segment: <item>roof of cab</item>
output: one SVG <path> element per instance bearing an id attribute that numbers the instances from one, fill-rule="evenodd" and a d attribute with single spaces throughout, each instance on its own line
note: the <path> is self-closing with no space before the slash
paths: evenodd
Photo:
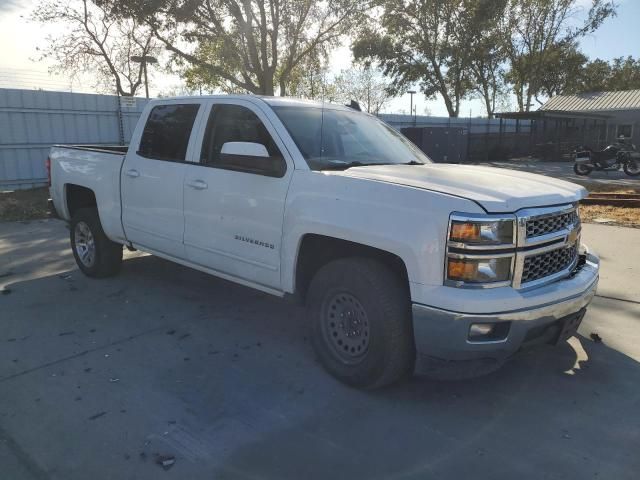
<path id="1" fill-rule="evenodd" d="M 266 96 L 245 94 L 233 94 L 231 95 L 224 94 L 220 95 L 209 95 L 187 96 L 182 96 L 158 99 L 160 101 L 172 100 L 199 99 L 235 99 L 252 100 L 259 99 L 273 107 L 281 106 L 294 107 L 307 107 L 328 108 L 333 109 L 353 111 L 350 107 L 342 105 L 327 102 L 289 97 Z"/>

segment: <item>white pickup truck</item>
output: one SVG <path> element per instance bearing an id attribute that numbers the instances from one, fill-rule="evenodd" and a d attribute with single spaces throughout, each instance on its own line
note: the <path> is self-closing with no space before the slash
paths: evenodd
<path id="1" fill-rule="evenodd" d="M 561 342 L 574 334 L 597 288 L 599 260 L 580 243 L 579 201 L 587 192 L 580 186 L 543 176 L 478 166 L 434 164 L 407 139 L 375 117 L 347 107 L 291 99 L 248 96 L 205 96 L 152 101 L 146 108 L 128 147 L 53 146 L 49 159 L 52 199 L 59 216 L 70 222 L 71 245 L 80 270 L 92 278 L 115 274 L 121 266 L 123 248 L 136 249 L 281 297 L 289 296 L 306 302 L 315 350 L 325 368 L 339 379 L 354 386 L 371 388 L 389 384 L 418 369 L 433 373 L 454 367 L 465 376 L 492 370 L 528 344 Z"/>

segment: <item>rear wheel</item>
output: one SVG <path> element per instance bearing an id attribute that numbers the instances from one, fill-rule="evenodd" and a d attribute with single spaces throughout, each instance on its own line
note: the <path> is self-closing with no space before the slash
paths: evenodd
<path id="1" fill-rule="evenodd" d="M 313 344 L 318 357 L 327 371 L 343 382 L 356 387 L 375 388 L 393 383 L 412 372 L 415 360 L 415 350 L 411 319 L 409 294 L 396 274 L 377 261 L 363 258 L 349 258 L 334 261 L 321 268 L 312 280 L 308 296 L 309 316 L 312 320 Z"/>
<path id="2" fill-rule="evenodd" d="M 640 162 L 639 162 L 635 159 L 630 159 L 624 163 L 623 169 L 626 174 L 630 176 L 636 176 L 640 175 Z"/>
<path id="3" fill-rule="evenodd" d="M 594 169 L 590 166 L 583 164 L 581 164 L 575 163 L 573 167 L 574 171 L 577 175 L 584 176 L 589 175 L 592 171 Z"/>
<path id="4" fill-rule="evenodd" d="M 77 211 L 72 218 L 70 226 L 70 239 L 74 257 L 78 266 L 83 273 L 91 277 L 106 277 L 114 275 L 119 271 L 122 261 L 123 250 L 121 245 L 112 241 L 106 237 L 101 225 L 97 210 L 93 208 L 85 208 Z"/>

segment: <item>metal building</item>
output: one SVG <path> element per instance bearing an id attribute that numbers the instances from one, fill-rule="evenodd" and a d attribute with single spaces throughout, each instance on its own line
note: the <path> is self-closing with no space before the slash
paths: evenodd
<path id="1" fill-rule="evenodd" d="M 50 146 L 54 144 L 118 144 L 123 145 L 128 143 L 142 110 L 147 103 L 147 99 L 104 95 L 30 90 L 0 89 L 0 190 L 9 190 L 29 188 L 46 185 L 47 178 L 45 163 Z"/>
<path id="2" fill-rule="evenodd" d="M 636 144 L 640 144 L 640 90 L 628 90 L 626 91 L 594 92 L 574 95 L 561 95 L 550 98 L 541 108 L 542 111 L 555 111 L 572 112 L 586 114 L 599 114 L 607 117 L 606 128 L 604 143 L 610 143 L 621 137 Z"/>

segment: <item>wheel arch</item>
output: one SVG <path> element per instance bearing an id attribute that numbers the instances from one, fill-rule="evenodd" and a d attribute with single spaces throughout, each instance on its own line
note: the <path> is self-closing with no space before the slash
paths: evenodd
<path id="1" fill-rule="evenodd" d="M 80 185 L 68 183 L 70 184 L 65 184 L 65 189 L 64 193 L 65 197 L 65 204 L 70 220 L 78 210 L 84 208 L 97 208 L 97 199 L 94 191 L 89 188 Z"/>
<path id="2" fill-rule="evenodd" d="M 294 294 L 297 299 L 304 301 L 312 279 L 319 269 L 330 262 L 341 258 L 356 257 L 362 257 L 377 260 L 388 268 L 398 276 L 409 293 L 409 277 L 407 267 L 403 259 L 399 256 L 391 252 L 368 245 L 339 238 L 318 234 L 309 233 L 302 237 L 299 244 L 294 273 Z"/>

